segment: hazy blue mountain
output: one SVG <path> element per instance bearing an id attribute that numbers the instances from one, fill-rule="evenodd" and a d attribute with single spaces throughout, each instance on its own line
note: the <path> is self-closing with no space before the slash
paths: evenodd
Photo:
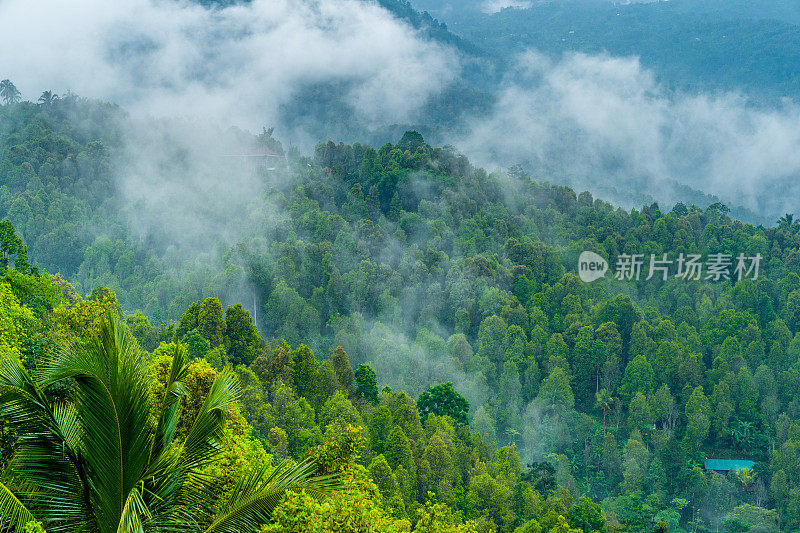
<path id="1" fill-rule="evenodd" d="M 676 9 L 686 12 L 706 13 L 723 19 L 734 18 L 767 19 L 773 19 L 796 24 L 800 23 L 800 3 L 792 0 L 730 0 L 726 1 L 710 0 L 672 0 L 671 2 Z"/>
<path id="2" fill-rule="evenodd" d="M 515 5 L 536 8 L 554 4 L 579 4 L 583 7 L 614 7 L 635 4 L 671 4 L 674 9 L 684 12 L 705 13 L 721 18 L 737 17 L 759 19 L 774 19 L 792 23 L 800 23 L 800 4 L 791 0 L 640 0 L 615 1 L 611 0 L 551 0 L 547 1 L 537 0 L 411 0 L 416 9 L 427 12 L 438 19 L 448 23 L 461 20 L 464 16 L 480 12 L 490 14 L 499 10 L 502 5 L 511 6 Z"/>
<path id="3" fill-rule="evenodd" d="M 481 10 L 487 6 L 500 4 L 474 0 L 455 7 L 451 0 L 415 0 L 414 5 L 447 22 L 451 30 L 492 54 L 501 62 L 530 47 L 551 55 L 574 51 L 593 53 L 606 52 L 613 55 L 635 55 L 667 85 L 686 90 L 741 90 L 761 100 L 800 96 L 800 3 L 781 0 L 771 2 L 766 0 L 721 2 L 714 0 L 678 0 L 623 4 L 599 0 L 572 0 L 548 2 L 529 2 L 528 9 L 508 8 L 492 14 Z"/>

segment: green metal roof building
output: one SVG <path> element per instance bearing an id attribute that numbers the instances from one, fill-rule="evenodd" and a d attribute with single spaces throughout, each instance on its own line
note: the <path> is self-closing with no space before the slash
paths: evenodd
<path id="1" fill-rule="evenodd" d="M 706 459 L 704 465 L 706 470 L 711 470 L 721 472 L 729 472 L 731 471 L 736 472 L 745 468 L 750 469 L 754 467 L 755 463 L 754 461 L 746 460 Z"/>

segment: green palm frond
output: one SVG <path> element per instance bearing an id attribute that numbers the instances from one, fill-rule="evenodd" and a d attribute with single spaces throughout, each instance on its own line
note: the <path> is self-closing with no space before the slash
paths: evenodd
<path id="1" fill-rule="evenodd" d="M 144 533 L 144 519 L 152 518 L 152 515 L 142 497 L 141 489 L 137 487 L 130 492 L 124 506 L 117 529 L 117 533 Z"/>
<path id="2" fill-rule="evenodd" d="M 83 430 L 78 413 L 73 405 L 63 404 L 58 404 L 53 407 L 53 414 L 57 427 L 62 438 L 67 447 L 72 450 L 79 450 L 81 446 L 81 442 Z"/>
<path id="3" fill-rule="evenodd" d="M 0 483 L 0 532 L 10 531 L 21 532 L 26 523 L 34 520 L 34 516 L 10 490 L 2 483 Z"/>
<path id="4" fill-rule="evenodd" d="M 46 430 L 57 431 L 57 426 L 51 410 L 47 401 L 34 380 L 16 356 L 10 353 L 0 353 L 0 415 L 16 428 L 18 432 L 24 432 L 29 430 L 38 431 Z"/>
<path id="5" fill-rule="evenodd" d="M 222 505 L 218 514 L 212 524 L 207 528 L 206 533 L 235 533 L 243 531 L 252 531 L 268 521 L 272 513 L 287 491 L 304 491 L 311 496 L 319 498 L 326 496 L 341 486 L 338 477 L 334 475 L 318 476 L 318 464 L 310 458 L 300 463 L 292 464 L 288 461 L 283 462 L 270 472 L 268 465 L 256 469 L 239 481 L 229 497 Z"/>
<path id="6" fill-rule="evenodd" d="M 78 474 L 80 466 L 74 446 L 79 432 L 75 419 L 75 409 L 62 407 L 52 409 L 34 380 L 16 357 L 8 354 L 0 356 L 0 416 L 14 427 L 18 435 L 15 452 L 9 462 L 7 490 L 13 491 L 19 501 L 34 505 L 44 518 L 52 509 L 59 513 L 61 530 L 73 530 L 81 524 L 85 524 L 85 489 Z M 58 526 L 51 531 L 60 531 Z"/>
<path id="7" fill-rule="evenodd" d="M 187 356 L 185 346 L 174 347 L 171 367 L 162 398 L 151 397 L 151 379 L 142 350 L 118 316 L 109 312 L 100 323 L 99 332 L 94 341 L 57 352 L 41 364 L 41 370 L 33 377 L 14 355 L 0 353 L 0 417 L 13 425 L 18 437 L 0 488 L 0 532 L 17 531 L 36 515 L 50 533 L 86 532 L 91 533 L 195 533 L 211 522 L 208 532 L 249 531 L 267 521 L 287 490 L 303 491 L 322 498 L 340 485 L 336 476 L 318 476 L 316 463 L 309 461 L 293 465 L 284 462 L 272 471 L 266 465 L 241 478 L 226 501 L 220 504 L 213 490 L 215 483 L 203 470 L 220 455 L 226 419 L 235 412 L 241 388 L 237 375 L 228 368 L 218 374 L 184 442 L 175 442 L 175 433 L 180 414 L 181 398 L 186 395 Z M 45 392 L 51 385 L 69 383 L 69 399 L 52 405 Z M 155 409 L 158 420 L 150 418 Z"/>
<path id="8" fill-rule="evenodd" d="M 148 494 L 153 501 L 151 508 L 156 516 L 148 525 L 159 531 L 182 531 L 193 530 L 190 525 L 201 519 L 210 517 L 216 503 L 211 489 L 213 485 L 211 480 L 201 473 L 202 469 L 217 457 L 221 450 L 225 419 L 235 409 L 240 389 L 238 378 L 230 369 L 221 372 L 215 380 L 181 448 L 170 447 L 155 455 L 147 474 L 153 481 L 147 485 Z M 179 398 L 184 392 L 181 381 L 185 374 L 185 349 L 181 347 L 173 353 L 173 363 L 163 402 L 157 433 L 161 433 L 164 444 L 171 442 L 178 416 Z M 159 450 L 158 444 L 154 443 L 153 450 Z"/>
<path id="9" fill-rule="evenodd" d="M 148 467 L 152 434 L 149 427 L 148 377 L 145 360 L 134 338 L 116 315 L 109 313 L 101 323 L 98 337 L 81 350 L 64 350 L 42 366 L 45 383 L 51 383 L 70 378 L 74 380 L 73 399 L 83 430 L 81 452 L 86 464 L 86 476 L 90 483 L 90 498 L 101 532 L 114 533 L 130 493 L 137 486 Z"/>

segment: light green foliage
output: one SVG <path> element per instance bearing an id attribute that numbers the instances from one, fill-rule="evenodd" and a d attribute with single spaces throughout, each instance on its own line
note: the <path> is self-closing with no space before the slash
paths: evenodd
<path id="1" fill-rule="evenodd" d="M 175 517 L 194 530 L 214 531 L 223 528 L 250 529 L 264 521 L 277 504 L 274 498 L 288 490 L 308 490 L 322 496 L 339 486 L 335 479 L 315 476 L 316 462 L 277 467 L 283 474 L 274 476 L 260 443 L 247 439 L 248 426 L 237 410 L 238 381 L 232 371 L 214 372 L 210 383 L 206 383 L 207 370 L 202 359 L 186 366 L 186 348 L 179 344 L 164 347 L 148 366 L 144 353 L 117 314 L 110 310 L 96 325 L 97 334 L 79 347 L 61 351 L 45 364 L 42 376 L 34 379 L 13 354 L 0 354 L 0 419 L 13 421 L 20 436 L 10 464 L 13 470 L 0 486 L 0 516 L 19 527 L 37 517 L 48 527 L 91 530 L 101 532 L 158 530 L 166 524 L 176 525 Z M 71 386 L 66 398 L 52 403 L 43 392 L 48 385 L 69 379 Z M 181 427 L 182 409 L 188 414 L 186 430 Z M 41 480 L 35 486 L 23 480 L 31 479 Z"/>
<path id="2" fill-rule="evenodd" d="M 46 530 L 42 526 L 41 522 L 33 521 L 26 523 L 23 529 L 23 533 L 46 533 Z"/>
<path id="3" fill-rule="evenodd" d="M 33 314 L 28 308 L 21 306 L 17 298 L 12 291 L 11 286 L 6 283 L 0 283 L 0 351 L 8 354 L 12 354 L 18 358 L 22 358 L 22 342 L 31 326 L 34 319 Z"/>
<path id="4" fill-rule="evenodd" d="M 552 409 L 563 408 L 571 408 L 574 404 L 574 397 L 570 385 L 568 376 L 561 367 L 556 367 L 543 382 L 537 398 Z"/>
<path id="5" fill-rule="evenodd" d="M 705 395 L 702 387 L 696 387 L 692 393 L 686 405 L 687 428 L 686 433 L 686 438 L 697 447 L 701 446 L 704 440 L 707 438 L 711 424 L 711 408 L 709 400 Z"/>

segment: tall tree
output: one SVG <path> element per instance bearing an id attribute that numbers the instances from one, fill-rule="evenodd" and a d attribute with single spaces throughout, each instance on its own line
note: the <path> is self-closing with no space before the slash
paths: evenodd
<path id="1" fill-rule="evenodd" d="M 438 416 L 449 416 L 457 422 L 461 424 L 466 424 L 469 410 L 469 402 L 457 392 L 451 382 L 437 385 L 428 389 L 421 394 L 417 402 L 417 406 L 423 420 L 430 414 L 435 414 Z M 518 378 L 517 379 L 517 385 L 519 385 Z"/>
<path id="2" fill-rule="evenodd" d="M 373 404 L 378 403 L 378 398 L 377 377 L 374 370 L 368 365 L 360 364 L 354 373 L 356 385 L 356 395 L 361 397 Z"/>
<path id="3" fill-rule="evenodd" d="M 248 365 L 254 361 L 261 351 L 261 338 L 253 322 L 249 312 L 243 308 L 241 304 L 227 307 L 225 318 L 225 346 L 227 350 L 229 362 L 233 365 L 243 364 Z"/>
<path id="4" fill-rule="evenodd" d="M 608 411 L 610 411 L 613 406 L 616 399 L 614 398 L 609 390 L 605 388 L 596 393 L 596 407 L 602 408 L 603 412 L 603 428 L 605 433 L 606 423 L 606 418 Z"/>
<path id="5" fill-rule="evenodd" d="M 573 408 L 574 404 L 574 396 L 569 382 L 569 378 L 565 371 L 560 367 L 556 367 L 547 378 L 543 381 L 537 398 L 541 400 L 554 411 L 559 407 Z"/>
<path id="6" fill-rule="evenodd" d="M 52 106 L 60 97 L 52 91 L 48 90 L 49 91 L 44 91 L 38 100 L 38 103 L 46 107 Z"/>
<path id="7" fill-rule="evenodd" d="M 17 234 L 10 220 L 7 219 L 0 222 L 0 273 L 10 266 L 11 261 L 16 271 L 26 273 L 35 271 L 29 263 L 27 253 L 27 248 L 20 237 Z"/>
<path id="8" fill-rule="evenodd" d="M 352 368 L 348 357 L 344 349 L 340 345 L 331 353 L 331 359 L 339 384 L 346 389 L 350 388 L 353 382 L 354 376 Z"/>
<path id="9" fill-rule="evenodd" d="M 7 79 L 3 79 L 5 80 L 0 81 L 0 97 L 6 105 L 12 104 L 20 101 L 21 97 L 21 93 L 11 81 Z"/>
<path id="10" fill-rule="evenodd" d="M 712 412 L 710 403 L 703 390 L 702 386 L 698 386 L 694 390 L 689 398 L 686 405 L 685 412 L 687 420 L 686 435 L 686 439 L 690 442 L 698 449 L 708 436 L 711 425 Z"/>

